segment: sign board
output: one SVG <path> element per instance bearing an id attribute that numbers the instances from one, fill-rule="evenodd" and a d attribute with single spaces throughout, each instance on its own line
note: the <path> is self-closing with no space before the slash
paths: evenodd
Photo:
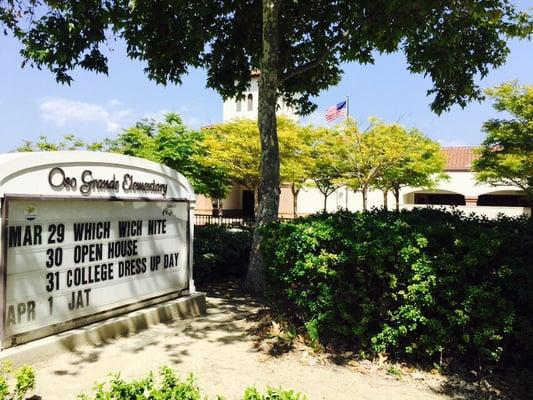
<path id="1" fill-rule="evenodd" d="M 194 194 L 185 179 L 174 171 L 146 161 L 122 156 L 97 153 L 84 153 L 90 160 L 80 161 L 79 153 L 75 164 L 67 161 L 73 152 L 58 152 L 52 165 L 40 161 L 31 165 L 25 173 L 17 172 L 13 179 L 7 179 L 0 187 L 2 194 L 2 343 L 4 347 L 122 313 L 126 310 L 138 308 L 163 298 L 194 290 L 192 279 L 192 221 Z M 22 190 L 27 184 L 30 190 Z"/>

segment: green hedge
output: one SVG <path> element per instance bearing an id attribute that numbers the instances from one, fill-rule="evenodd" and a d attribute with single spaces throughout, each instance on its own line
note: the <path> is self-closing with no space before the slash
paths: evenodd
<path id="1" fill-rule="evenodd" d="M 479 360 L 528 362 L 533 358 L 533 223 L 531 219 L 502 217 L 494 220 L 429 209 L 419 209 L 398 213 L 375 210 L 370 212 L 325 214 L 274 224 L 264 231 L 263 249 L 268 268 L 269 295 L 274 302 L 305 324 L 309 332 L 323 342 L 339 340 L 358 349 L 364 354 L 386 352 L 394 356 L 429 361 L 467 356 Z"/>
<path id="2" fill-rule="evenodd" d="M 203 226 L 195 226 L 194 235 L 194 278 L 196 283 L 200 284 L 205 283 L 209 283 L 230 278 L 243 278 L 246 274 L 250 251 L 252 233 L 250 228 L 241 227 L 233 228 L 215 225 L 205 225 Z"/>

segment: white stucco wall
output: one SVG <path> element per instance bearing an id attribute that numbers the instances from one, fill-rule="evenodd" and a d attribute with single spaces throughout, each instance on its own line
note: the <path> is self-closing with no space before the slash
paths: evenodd
<path id="1" fill-rule="evenodd" d="M 511 186 L 492 186 L 485 184 L 478 184 L 475 179 L 475 174 L 467 171 L 462 171 L 458 172 L 447 172 L 449 176 L 449 181 L 440 181 L 436 189 L 439 191 L 444 191 L 454 193 L 461 194 L 467 197 L 479 196 L 483 194 L 500 191 L 510 191 L 515 192 L 519 190 L 518 188 Z M 405 195 L 409 193 L 422 191 L 430 193 L 431 192 L 420 188 L 410 187 L 402 188 L 402 195 Z"/>
<path id="2" fill-rule="evenodd" d="M 433 191 L 414 187 L 406 187 L 401 189 L 400 196 L 400 208 L 414 208 L 414 193 L 451 193 L 460 194 L 468 198 L 475 198 L 481 195 L 498 192 L 500 194 L 518 194 L 522 193 L 515 187 L 509 186 L 492 186 L 484 184 L 476 184 L 475 175 L 471 172 L 462 171 L 458 172 L 448 172 L 449 180 L 440 182 Z M 345 187 L 341 187 L 329 196 L 327 200 L 327 211 L 335 211 L 342 208 L 352 211 L 362 210 L 362 196 L 360 192 L 355 193 Z M 311 214 L 323 210 L 324 197 L 316 187 L 310 186 L 300 192 L 298 199 L 298 213 L 302 215 Z M 499 213 L 511 216 L 526 214 L 530 216 L 531 212 L 530 208 L 518 207 L 483 206 L 468 205 L 455 207 L 461 210 L 493 218 Z M 383 193 L 378 190 L 368 192 L 368 208 L 383 206 Z M 393 195 L 389 193 L 388 198 L 388 207 L 392 210 L 395 206 L 395 200 Z M 426 205 L 416 205 L 416 207 L 426 207 Z M 441 206 L 432 206 L 437 208 Z M 447 206 L 441 207 L 452 208 Z"/>

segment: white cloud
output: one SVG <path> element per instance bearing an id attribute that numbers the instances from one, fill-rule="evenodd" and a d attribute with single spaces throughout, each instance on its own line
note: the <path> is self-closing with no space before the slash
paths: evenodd
<path id="1" fill-rule="evenodd" d="M 106 125 L 106 131 L 112 133 L 118 132 L 119 131 L 121 127 L 120 124 L 119 124 L 115 122 L 107 122 Z"/>
<path id="2" fill-rule="evenodd" d="M 113 107 L 114 106 L 120 106 L 124 104 L 120 101 L 116 99 L 112 99 L 109 101 L 109 105 Z"/>
<path id="3" fill-rule="evenodd" d="M 40 100 L 39 108 L 42 118 L 53 123 L 59 127 L 63 127 L 68 124 L 75 123 L 96 123 L 101 124 L 105 127 L 106 131 L 112 133 L 116 132 L 122 127 L 131 124 L 132 110 L 121 107 L 121 103 L 115 99 L 110 101 L 107 106 L 98 104 L 81 101 L 71 100 L 59 97 L 47 97 Z"/>

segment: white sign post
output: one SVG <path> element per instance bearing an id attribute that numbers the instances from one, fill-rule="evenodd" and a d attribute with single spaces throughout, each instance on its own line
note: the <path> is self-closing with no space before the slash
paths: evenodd
<path id="1" fill-rule="evenodd" d="M 192 276 L 192 247 L 194 200 L 194 191 L 182 175 L 161 165 L 134 158 L 104 153 L 78 152 L 56 152 L 7 155 L 4 167 L 0 155 L 0 195 L 2 199 L 2 241 L 0 265 L 3 282 L 1 289 L 1 339 L 3 348 L 102 319 L 195 291 Z"/>

